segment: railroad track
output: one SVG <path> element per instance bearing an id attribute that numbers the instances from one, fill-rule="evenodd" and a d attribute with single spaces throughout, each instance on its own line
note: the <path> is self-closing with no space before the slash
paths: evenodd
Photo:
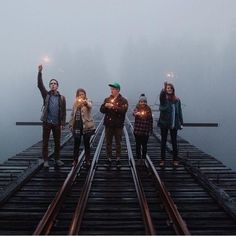
<path id="1" fill-rule="evenodd" d="M 185 235 L 189 235 L 190 233 L 185 222 L 182 217 L 175 204 L 169 192 L 162 181 L 158 173 L 149 156 L 147 155 L 146 159 L 139 163 L 138 170 L 141 182 L 145 192 L 148 197 L 148 204 L 150 205 L 151 213 L 156 230 L 159 234 L 166 234 L 173 235 L 171 234 Z M 133 126 L 127 117 L 127 130 L 129 130 L 129 136 L 133 144 L 135 144 L 135 139 L 133 133 Z M 135 153 L 135 145 L 132 145 L 132 152 Z"/>
<path id="2" fill-rule="evenodd" d="M 213 172 L 217 172 L 218 169 L 220 174 L 222 170 L 224 174 L 228 169 L 215 159 L 204 153 L 199 150 L 180 137 L 178 136 L 180 164 L 176 169 L 172 164 L 172 150 L 170 142 L 168 142 L 166 166 L 163 168 L 159 166 L 160 156 L 160 135 L 156 129 L 154 129 L 154 135 L 150 137 L 148 145 L 149 145 L 148 151 L 149 157 L 153 164 L 161 179 L 184 220 L 191 234 L 236 234 L 235 207 L 234 199 L 225 195 L 224 189 L 218 189 L 208 176 Z M 148 166 L 148 159 L 145 164 Z M 207 160 L 203 159 L 207 156 Z M 205 170 L 211 170 L 208 172 Z"/>
<path id="3" fill-rule="evenodd" d="M 23 172 L 23 178 L 19 180 L 19 177 L 5 188 L 10 190 L 10 191 L 1 195 L 0 210 L 0 234 L 22 234 L 24 235 L 33 233 L 40 219 L 46 210 L 51 201 L 63 183 L 71 169 L 73 159 L 72 155 L 73 151 L 73 141 L 69 130 L 64 130 L 65 136 L 64 134 L 61 150 L 61 159 L 65 162 L 65 167 L 58 168 L 52 164 L 55 163 L 51 160 L 49 169 L 43 169 L 43 162 L 41 159 L 37 160 L 36 158 L 40 158 L 37 149 L 37 157 L 33 155 L 35 162 L 35 166 L 33 166 L 27 171 Z M 24 159 L 23 153 L 29 153 L 24 151 L 21 155 Z M 53 152 L 51 152 L 49 156 L 53 156 Z M 26 155 L 27 159 L 31 155 Z M 83 165 L 80 169 L 84 169 Z"/>
<path id="4" fill-rule="evenodd" d="M 103 131 L 97 146 L 91 166 L 86 174 L 79 172 L 75 179 L 71 188 L 64 194 L 68 196 L 61 204 L 50 207 L 39 224 L 34 232 L 35 235 L 44 234 L 146 234 L 154 234 L 155 232 L 145 201 L 145 197 L 142 192 L 138 178 L 135 172 L 135 167 L 130 167 L 129 163 L 130 158 L 127 158 L 126 146 L 123 142 L 122 168 L 118 168 L 115 166 L 107 166 L 106 163 L 104 137 L 104 131 Z M 49 213 L 54 211 L 57 212 L 55 216 L 51 218 Z M 126 142 L 128 143 L 128 138 L 126 135 Z M 61 202 L 55 198 L 54 201 Z"/>
<path id="5" fill-rule="evenodd" d="M 32 234 L 36 235 L 47 234 L 57 235 L 62 234 L 98 234 L 102 235 L 129 234 L 141 235 L 148 234 L 152 235 L 175 234 L 236 234 L 235 219 L 216 200 L 198 180 L 191 171 L 183 157 L 180 166 L 174 168 L 171 163 L 171 153 L 167 154 L 168 165 L 164 168 L 160 168 L 158 164 L 160 159 L 160 141 L 157 133 L 150 137 L 148 155 L 143 165 L 137 166 L 134 156 L 135 144 L 132 129 L 131 122 L 127 120 L 124 130 L 122 145 L 121 168 L 116 167 L 114 158 L 111 167 L 106 164 L 104 136 L 103 126 L 99 126 L 91 144 L 91 153 L 94 157 L 90 169 L 83 168 L 83 151 L 79 157 L 78 163 L 72 167 L 73 140 L 69 139 L 65 142 L 61 152 L 62 159 L 66 165 L 58 169 L 52 167 L 47 171 L 41 168 L 8 197 L 0 206 L 0 234 Z M 191 154 L 194 149 L 184 140 L 179 138 L 181 144 L 185 149 L 180 148 L 180 155 L 185 157 L 188 152 L 188 159 L 193 161 Z M 196 158 L 197 150 L 194 157 Z"/>
<path id="6" fill-rule="evenodd" d="M 169 195 L 164 191 L 160 182 L 159 185 L 162 192 L 162 197 L 156 197 L 156 205 L 159 207 L 155 207 L 158 225 L 154 226 L 149 207 L 140 178 L 140 171 L 137 171 L 127 130 L 125 126 L 124 130 L 125 144 L 123 142 L 123 147 L 122 166 L 121 168 L 106 166 L 105 148 L 104 141 L 104 131 L 102 134 L 96 149 L 91 167 L 86 176 L 82 173 L 73 180 L 74 184 L 64 195 L 69 196 L 60 205 L 60 200 L 57 196 L 50 206 L 34 232 L 34 235 L 49 234 L 68 234 L 72 235 L 85 234 L 156 234 L 156 227 L 159 234 L 190 234 L 179 213 L 173 204 Z M 155 182 L 158 182 L 158 175 L 154 173 L 156 177 Z M 50 217 L 52 212 L 56 212 L 54 216 Z M 175 222 L 167 225 L 168 218 L 170 222 Z M 70 196 L 78 196 L 72 200 Z M 156 186 L 152 185 L 155 191 Z M 59 203 L 58 206 L 53 202 Z M 164 204 L 165 208 L 160 207 Z M 167 214 L 164 210 L 168 209 Z M 80 183 L 79 186 L 75 183 Z"/>

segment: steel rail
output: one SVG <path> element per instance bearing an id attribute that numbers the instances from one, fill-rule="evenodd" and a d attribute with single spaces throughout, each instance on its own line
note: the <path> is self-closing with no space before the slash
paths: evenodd
<path id="1" fill-rule="evenodd" d="M 225 190 L 220 187 L 219 187 L 210 180 L 209 179 L 206 174 L 203 173 L 200 168 L 193 165 L 187 158 L 182 155 L 184 154 L 179 154 L 178 156 L 181 162 L 185 168 L 206 190 L 210 195 L 219 205 L 221 207 L 225 210 L 226 213 L 232 217 L 235 222 L 236 220 L 236 202 L 233 197 L 230 196 Z M 171 152 L 172 148 L 171 143 L 167 141 L 167 151 Z M 161 135 L 159 134 L 154 134 L 155 138 L 160 141 L 161 139 Z"/>
<path id="2" fill-rule="evenodd" d="M 158 173 L 149 156 L 147 154 L 146 156 L 146 162 L 147 166 L 151 172 L 154 179 L 157 187 L 160 191 L 160 195 L 170 220 L 173 224 L 173 227 L 177 235 L 190 235 L 190 233 L 186 224 L 178 210 L 175 204 L 163 182 L 161 180 Z M 132 131 L 133 131 L 133 126 L 127 116 L 127 118 L 126 119 L 130 126 Z"/>
<path id="3" fill-rule="evenodd" d="M 38 159 L 38 162 L 34 164 L 24 172 L 22 173 L 18 176 L 16 181 L 12 182 L 3 188 L 0 192 L 0 206 L 1 206 L 14 194 L 28 181 L 37 173 L 43 168 L 43 161 L 42 159 Z M 62 137 L 61 141 L 60 148 L 64 147 L 68 141 L 72 138 L 71 132 L 70 132 L 63 137 Z M 50 150 L 48 154 L 49 159 L 53 156 L 54 152 L 54 150 Z"/>
<path id="4" fill-rule="evenodd" d="M 84 155 L 84 149 L 79 156 L 78 158 L 78 162 L 74 165 L 69 173 L 66 178 L 62 186 L 58 192 L 57 193 L 55 197 L 52 201 L 44 215 L 37 226 L 33 234 L 34 235 L 48 235 L 50 232 L 54 224 L 54 222 L 59 213 L 62 204 L 67 193 L 70 189 L 73 184 L 78 172 L 81 168 Z M 90 146 L 93 143 L 96 138 L 98 134 L 98 130 L 100 129 L 102 125 L 103 119 L 102 119 L 97 128 L 95 134 L 92 138 L 90 142 Z"/>
<path id="5" fill-rule="evenodd" d="M 97 162 L 100 155 L 105 136 L 105 130 L 103 130 L 102 134 L 99 141 L 98 145 L 95 152 L 93 160 L 91 164 L 91 167 L 88 174 L 85 182 L 82 189 L 79 200 L 74 213 L 69 230 L 69 235 L 78 235 L 80 230 L 81 225 L 84 214 L 88 199 L 93 179 L 95 174 Z"/>
<path id="6" fill-rule="evenodd" d="M 173 227 L 177 235 L 190 235 L 190 233 L 186 224 L 178 210 L 170 194 L 166 188 L 164 184 L 161 180 L 149 156 L 147 154 L 146 158 L 147 164 L 151 172 L 156 184 L 160 191 L 160 194 L 164 204 L 166 210 L 170 219 L 170 223 L 171 221 L 173 223 Z"/>
<path id="7" fill-rule="evenodd" d="M 126 127 L 124 127 L 124 133 L 125 135 L 127 148 L 129 161 L 133 178 L 137 195 L 138 197 L 139 203 L 141 210 L 142 215 L 145 227 L 145 231 L 147 235 L 154 235 L 156 234 L 155 230 L 150 213 L 150 212 L 146 198 L 140 179 L 137 172 L 135 163 L 133 155 L 129 138 L 128 133 Z"/>

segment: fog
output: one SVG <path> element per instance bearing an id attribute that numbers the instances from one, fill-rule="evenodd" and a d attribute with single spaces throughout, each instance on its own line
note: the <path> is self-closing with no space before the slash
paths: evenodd
<path id="1" fill-rule="evenodd" d="M 183 107 L 184 122 L 219 122 L 219 128 L 185 128 L 179 134 L 204 151 L 214 156 L 236 171 L 235 124 L 235 104 L 236 100 L 234 94 L 236 67 L 236 18 L 235 14 L 236 0 L 89 0 L 63 0 L 43 0 L 39 2 L 28 0 L 15 1 L 11 0 L 1 0 L 0 19 L 1 84 L 0 103 L 1 108 L 0 125 L 0 162 L 21 151 L 41 139 L 41 127 L 23 127 L 15 126 L 15 121 L 38 121 L 41 113 L 42 99 L 36 83 L 37 69 L 38 64 L 43 64 L 43 78 L 47 88 L 50 78 L 56 78 L 59 82 L 59 91 L 67 98 L 67 108 L 71 108 L 76 89 L 80 87 L 85 88 L 90 98 L 99 105 L 110 92 L 108 82 L 118 81 L 121 85 L 121 94 L 128 98 L 130 104 L 136 103 L 139 95 L 144 92 L 147 96 L 150 105 L 154 104 L 165 80 L 172 82 L 175 86 L 177 96 L 181 99 Z M 170 77 L 165 76 L 170 72 L 174 75 Z M 43 60 L 47 55 L 49 62 Z"/>

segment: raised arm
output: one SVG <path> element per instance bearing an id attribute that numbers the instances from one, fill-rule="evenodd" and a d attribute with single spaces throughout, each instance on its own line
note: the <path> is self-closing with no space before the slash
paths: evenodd
<path id="1" fill-rule="evenodd" d="M 44 100 L 46 97 L 48 92 L 45 87 L 43 83 L 42 76 L 42 72 L 43 68 L 42 65 L 39 65 L 38 67 L 38 71 L 37 84 L 43 98 Z"/>
<path id="2" fill-rule="evenodd" d="M 159 97 L 160 103 L 160 105 L 164 105 L 164 104 L 166 101 L 166 90 L 167 82 L 164 82 L 164 87 L 161 92 Z"/>

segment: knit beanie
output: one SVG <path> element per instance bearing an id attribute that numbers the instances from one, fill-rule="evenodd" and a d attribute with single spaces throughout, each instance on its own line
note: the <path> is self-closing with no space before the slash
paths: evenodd
<path id="1" fill-rule="evenodd" d="M 144 93 L 142 94 L 141 94 L 139 98 L 139 102 L 141 101 L 145 101 L 143 102 L 147 103 L 147 99 Z"/>

